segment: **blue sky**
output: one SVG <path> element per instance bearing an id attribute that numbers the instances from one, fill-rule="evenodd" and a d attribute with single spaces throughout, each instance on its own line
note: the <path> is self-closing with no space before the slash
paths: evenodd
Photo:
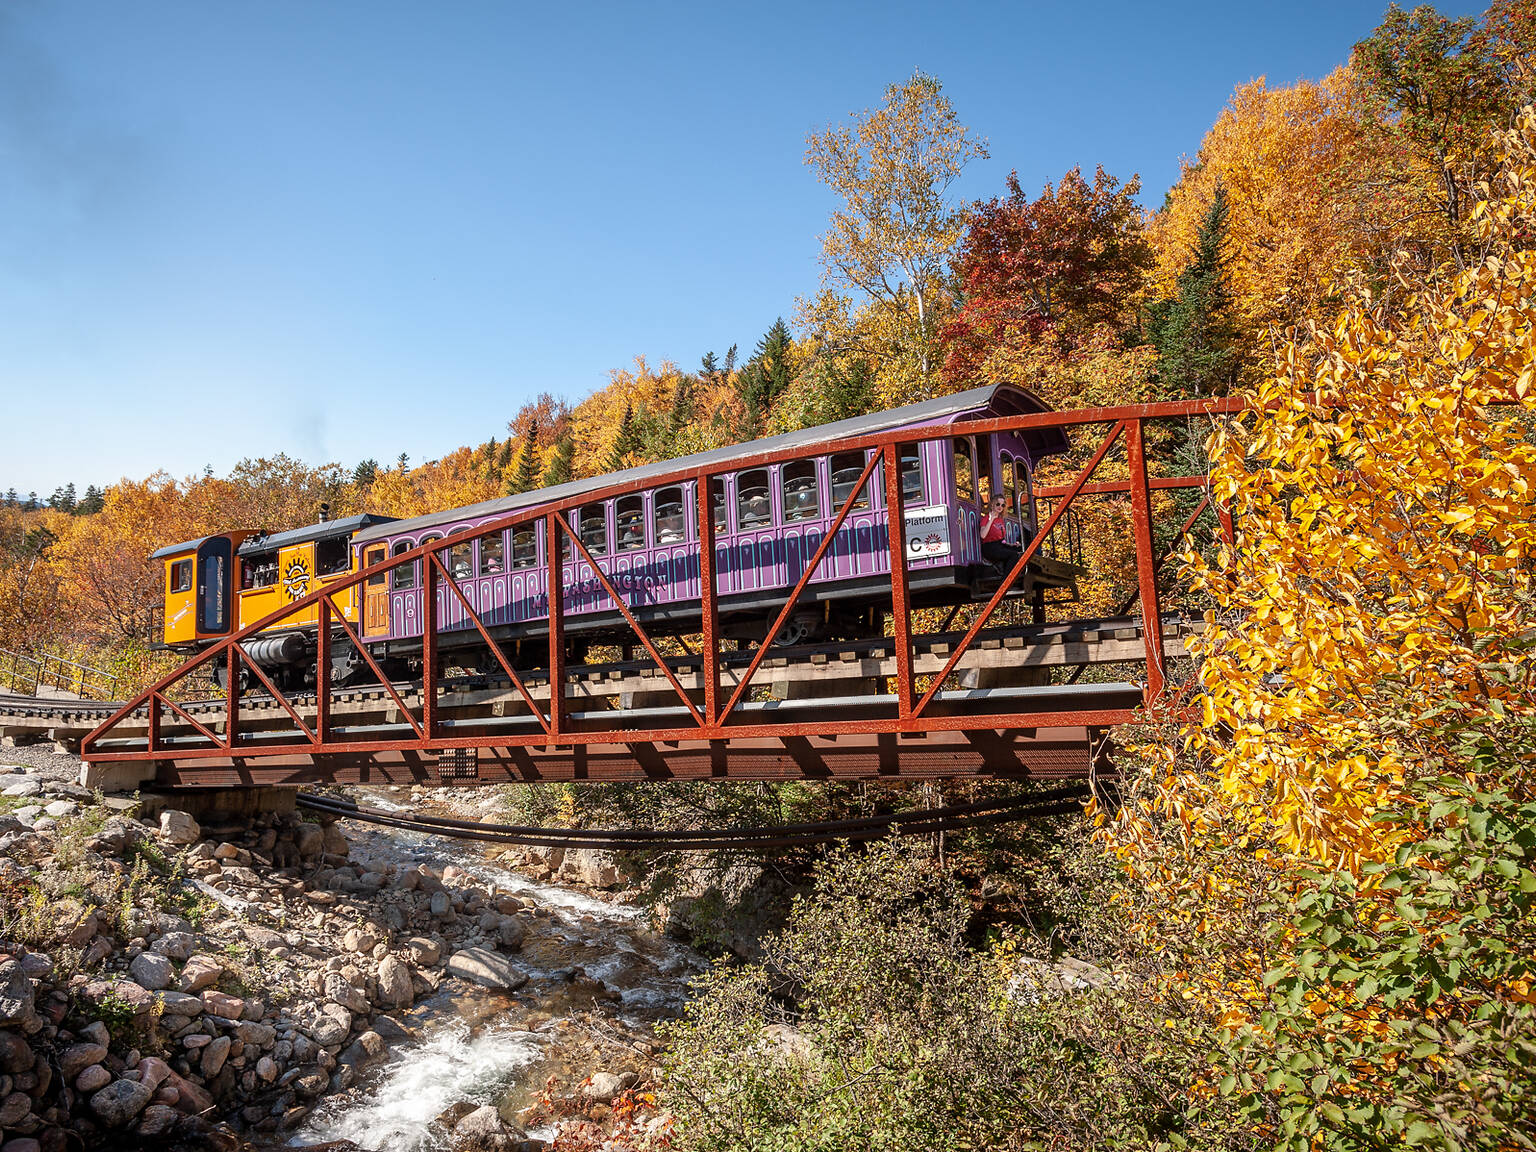
<path id="1" fill-rule="evenodd" d="M 0 7 L 0 486 L 40 492 L 165 470 L 180 475 L 282 450 L 310 461 L 423 460 L 497 434 L 523 400 L 545 389 L 577 400 L 640 355 L 692 367 L 706 350 L 746 349 L 818 281 L 818 237 L 834 201 L 803 163 L 805 134 L 879 101 L 884 88 L 920 68 L 941 79 L 963 122 L 988 138 L 992 158 L 967 169 L 962 198 L 993 196 L 1013 167 L 1031 190 L 1075 164 L 1143 177 L 1143 202 L 1156 206 L 1236 85 L 1265 74 L 1275 84 L 1325 74 L 1380 20 L 1384 1 L 1278 4 L 574 4 L 535 7 L 489 0 L 422 2 L 6 0 Z"/>

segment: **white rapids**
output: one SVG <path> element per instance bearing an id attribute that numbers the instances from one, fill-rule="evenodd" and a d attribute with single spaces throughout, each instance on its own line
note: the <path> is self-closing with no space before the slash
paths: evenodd
<path id="1" fill-rule="evenodd" d="M 472 1034 L 468 1024 L 458 1022 L 441 1027 L 426 1041 L 401 1050 L 363 1099 L 350 1102 L 341 1108 L 319 1108 L 289 1143 L 296 1146 L 348 1139 L 363 1148 L 405 1152 L 423 1152 L 446 1142 L 430 1129 L 431 1121 L 453 1104 L 466 1100 L 477 1105 L 494 1104 L 522 1070 L 543 1055 L 546 1041 L 537 1034 L 505 1027 L 488 1027 Z"/>

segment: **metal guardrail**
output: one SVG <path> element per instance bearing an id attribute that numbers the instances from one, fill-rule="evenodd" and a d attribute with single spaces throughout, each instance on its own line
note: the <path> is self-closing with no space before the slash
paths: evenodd
<path id="1" fill-rule="evenodd" d="M 121 679 L 116 675 L 52 653 L 33 654 L 0 648 L 0 684 L 15 692 L 33 696 L 41 696 L 52 690 L 83 698 L 108 701 L 116 699 Z"/>

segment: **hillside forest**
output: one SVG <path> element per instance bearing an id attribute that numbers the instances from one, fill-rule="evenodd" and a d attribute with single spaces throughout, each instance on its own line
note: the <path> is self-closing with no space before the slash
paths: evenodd
<path id="1" fill-rule="evenodd" d="M 610 1145 L 732 1149 L 1511 1149 L 1536 1147 L 1536 662 L 1531 653 L 1536 553 L 1536 250 L 1535 4 L 1500 0 L 1476 18 L 1394 6 L 1329 76 L 1279 85 L 1260 78 L 1233 91 L 1161 205 L 1145 206 L 1136 174 L 1075 167 L 1038 190 L 1011 177 L 987 200 L 958 202 L 955 181 L 989 147 L 926 73 L 892 84 L 874 107 L 808 136 L 805 163 L 836 203 L 821 242 L 821 277 L 747 348 L 706 349 L 695 367 L 638 359 L 583 399 L 539 395 L 487 438 L 435 460 L 307 464 L 283 455 L 243 461 L 226 475 L 124 479 L 99 492 L 0 501 L 0 648 L 63 651 L 141 681 L 159 666 L 145 638 L 162 574 L 145 559 L 159 545 L 238 525 L 276 530 L 313 522 L 317 508 L 411 516 L 998 382 L 1024 385 L 1058 408 L 1239 393 L 1256 401 L 1249 416 L 1164 443 L 1167 470 L 1210 469 L 1213 492 L 1242 526 L 1235 546 L 1190 539 L 1176 577 L 1211 620 L 1196 660 L 1198 722 L 1170 713 L 1118 734 L 1119 801 L 1052 824 L 773 862 L 799 895 L 756 961 L 718 967 L 672 1035 L 664 1089 Z M 551 790 L 512 798 L 531 818 L 582 822 L 774 820 L 868 808 L 870 791 L 785 785 L 728 791 Z M 1135 575 L 1109 533 L 1092 533 L 1084 616 L 1122 599 Z M 635 862 L 655 883 L 701 883 L 660 860 Z"/>

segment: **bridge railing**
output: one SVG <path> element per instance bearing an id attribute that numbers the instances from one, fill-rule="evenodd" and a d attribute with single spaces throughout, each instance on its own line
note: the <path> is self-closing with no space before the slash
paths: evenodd
<path id="1" fill-rule="evenodd" d="M 110 701 L 117 696 L 121 683 L 117 675 L 50 652 L 35 654 L 0 648 L 0 684 L 15 692 L 36 696 L 45 694 L 49 689 L 89 699 Z"/>
<path id="2" fill-rule="evenodd" d="M 745 454 L 717 468 L 686 467 L 524 509 L 401 552 L 309 594 L 209 647 L 127 703 L 82 743 L 87 761 L 162 760 L 248 763 L 263 758 L 382 757 L 495 749 L 578 750 L 595 746 L 721 745 L 733 741 L 890 737 L 1080 726 L 1091 730 L 1124 722 L 1167 691 L 1167 672 L 1153 535 L 1152 494 L 1160 489 L 1204 487 L 1204 477 L 1152 477 L 1148 470 L 1144 430 L 1148 422 L 1236 413 L 1241 401 L 1217 399 L 989 418 L 965 423 L 965 434 L 1087 429 L 1093 448 L 1068 482 L 1037 491 L 1050 505 L 1035 534 L 934 675 L 914 673 L 913 622 L 900 464 L 905 447 L 952 436 L 955 427 L 863 434 L 810 448 Z M 956 669 L 1026 569 L 1047 546 L 1081 551 L 1076 502 L 1103 493 L 1129 497 L 1146 669 L 1135 701 L 1088 689 L 969 695 L 949 692 Z M 873 696 L 850 714 L 777 713 L 751 698 L 753 680 L 848 516 L 871 485 L 884 490 L 891 597 L 892 690 Z M 744 667 L 736 663 L 725 681 L 710 478 L 716 474 L 850 451 L 870 451 L 866 467 Z M 570 511 L 594 501 L 694 480 L 700 584 L 697 671 L 685 689 L 675 665 L 614 582 L 610 564 L 595 559 L 570 524 Z M 623 618 L 629 645 L 646 653 L 676 697 L 676 704 L 638 717 L 623 710 L 575 715 L 566 694 L 565 602 L 574 594 L 565 584 L 559 541 L 569 546 L 572 568 L 585 566 Z M 549 601 L 546 663 L 538 673 L 517 669 L 445 562 L 452 548 L 493 532 L 543 524 Z M 341 593 L 403 566 L 421 564 L 421 673 L 403 694 L 341 611 Z M 439 715 L 443 675 L 440 609 L 453 617 L 453 628 L 473 627 L 527 710 L 500 731 L 469 731 Z M 333 723 L 333 693 L 329 685 L 332 635 L 345 636 L 395 707 L 397 732 L 357 734 Z M 318 612 L 315 696 L 301 711 L 246 648 L 259 632 L 303 619 Z M 246 678 L 266 691 L 292 722 L 292 736 L 246 740 L 241 733 L 241 684 Z M 221 667 L 226 685 L 222 719 L 203 722 L 170 697 L 170 687 L 187 676 Z M 118 751 L 112 739 L 115 728 L 138 709 L 147 709 L 147 734 L 141 747 Z M 1095 480 L 1111 457 L 1127 471 L 1124 479 Z M 1185 529 L 1209 503 L 1205 495 Z"/>

